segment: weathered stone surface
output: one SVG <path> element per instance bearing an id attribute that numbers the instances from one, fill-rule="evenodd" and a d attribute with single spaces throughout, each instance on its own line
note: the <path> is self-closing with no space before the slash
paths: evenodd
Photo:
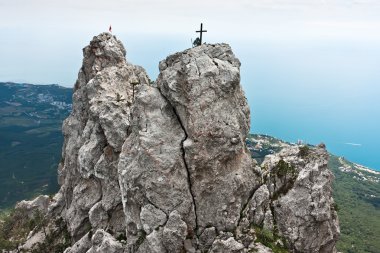
<path id="1" fill-rule="evenodd" d="M 115 216 L 114 212 L 121 209 L 121 197 L 118 179 L 117 167 L 119 154 L 123 143 L 127 136 L 131 122 L 130 107 L 134 99 L 134 87 L 138 82 L 142 85 L 149 82 L 147 76 L 142 68 L 127 63 L 125 59 L 125 50 L 122 44 L 113 36 L 105 32 L 95 37 L 83 51 L 84 55 L 83 65 L 80 71 L 75 85 L 73 97 L 73 111 L 63 124 L 63 131 L 65 138 L 63 150 L 63 159 L 59 168 L 59 181 L 61 185 L 60 192 L 54 206 L 55 212 L 62 216 L 66 221 L 71 235 L 77 239 L 84 235 L 92 225 L 103 228 L 109 225 L 103 212 L 107 213 L 109 218 Z M 113 226 L 114 233 L 119 233 L 125 230 L 125 226 Z M 102 207 L 102 216 L 99 209 L 92 209 L 95 204 Z M 91 222 L 89 222 L 89 210 L 92 210 Z M 123 218 L 117 223 L 124 224 Z"/>
<path id="2" fill-rule="evenodd" d="M 49 204 L 51 200 L 50 200 L 49 196 L 45 195 L 41 195 L 30 201 L 28 201 L 24 200 L 17 203 L 15 207 L 17 209 L 22 209 L 26 215 L 30 218 L 32 217 L 38 212 L 43 215 L 47 214 Z"/>
<path id="3" fill-rule="evenodd" d="M 167 252 L 162 242 L 162 229 L 158 229 L 160 230 L 156 230 L 151 233 L 144 239 L 142 244 L 138 246 L 138 251 L 134 250 L 136 246 L 132 245 L 131 244 L 128 248 L 128 252 L 147 253 L 145 252 L 154 253 L 163 253 Z"/>
<path id="4" fill-rule="evenodd" d="M 244 245 L 238 242 L 232 237 L 229 238 L 225 240 L 221 239 L 216 239 L 213 244 L 209 252 L 212 253 L 241 253 L 246 252 Z"/>
<path id="5" fill-rule="evenodd" d="M 125 216 L 122 204 L 121 204 L 117 206 L 116 206 L 108 216 L 109 218 L 107 226 L 107 230 L 112 231 L 114 236 L 117 237 L 121 236 L 124 237 L 125 235 L 125 227 L 126 229 L 125 220 Z"/>
<path id="6" fill-rule="evenodd" d="M 221 231 L 232 231 L 236 228 L 240 215 L 240 211 L 246 203 L 252 191 L 258 187 L 258 179 L 253 171 L 254 165 L 245 144 L 245 140 L 250 126 L 250 115 L 246 99 L 240 85 L 240 63 L 227 44 L 218 44 L 216 45 L 204 45 L 175 54 L 160 63 L 160 74 L 157 80 L 157 86 L 173 107 L 185 134 L 182 145 L 185 155 L 185 164 L 190 177 L 190 187 L 195 202 L 198 233 L 207 227 L 212 226 Z"/>
<path id="7" fill-rule="evenodd" d="M 262 185 L 258 190 L 256 190 L 248 204 L 246 209 L 244 211 L 245 216 L 251 221 L 257 225 L 262 225 L 266 216 L 266 212 L 269 210 L 270 212 L 270 196 L 269 191 L 266 185 Z"/>
<path id="8" fill-rule="evenodd" d="M 61 189 L 52 199 L 47 200 L 45 196 L 31 202 L 22 202 L 18 205 L 28 210 L 41 209 L 52 221 L 49 226 L 59 219 L 63 221 L 62 231 L 67 228 L 72 244 L 64 253 L 147 253 L 253 252 L 268 253 L 273 251 L 257 242 L 261 230 L 276 233 L 276 241 L 280 235 L 286 240 L 294 252 L 313 252 L 328 253 L 333 252 L 339 231 L 338 221 L 333 205 L 331 190 L 332 175 L 327 168 L 328 156 L 323 146 L 300 152 L 299 148 L 286 149 L 279 154 L 268 156 L 259 168 L 244 144 L 250 127 L 250 114 L 246 99 L 240 85 L 240 63 L 227 44 L 203 45 L 170 56 L 159 63 L 160 73 L 156 83 L 152 86 L 143 68 L 126 63 L 125 56 L 126 52 L 120 41 L 110 34 L 104 33 L 95 37 L 84 50 L 83 65 L 79 73 L 73 96 L 73 111 L 63 125 L 65 140 L 62 153 L 63 157 L 58 170 Z M 37 229 L 30 237 L 25 246 L 36 244 L 36 239 L 46 240 L 45 235 Z"/>
<path id="9" fill-rule="evenodd" d="M 64 252 L 65 253 L 85 253 L 90 249 L 92 245 L 91 240 L 91 235 L 88 233 L 79 240 L 71 247 L 67 248 Z"/>
<path id="10" fill-rule="evenodd" d="M 181 215 L 176 210 L 171 213 L 170 213 L 168 221 L 163 230 L 163 243 L 168 252 L 183 252 L 184 250 L 184 245 L 187 234 L 187 232 L 188 228 L 185 222 L 181 219 Z"/>
<path id="11" fill-rule="evenodd" d="M 103 207 L 101 202 L 99 202 L 92 206 L 92 207 L 89 211 L 89 220 L 92 228 L 97 229 L 106 229 L 107 227 L 109 218 L 107 213 Z"/>
<path id="12" fill-rule="evenodd" d="M 260 253 L 273 253 L 273 252 L 270 248 L 266 247 L 260 243 L 256 243 L 254 246 L 255 250 L 255 252 Z"/>
<path id="13" fill-rule="evenodd" d="M 139 86 L 132 112 L 133 120 L 131 133 L 124 143 L 119 162 L 119 171 L 121 187 L 126 218 L 128 244 L 135 244 L 142 235 L 144 228 L 141 222 L 141 208 L 149 204 L 160 210 L 168 216 L 176 210 L 181 217 L 186 223 L 191 232 L 195 227 L 195 216 L 193 202 L 188 183 L 188 176 L 181 147 L 185 135 L 172 108 L 161 94 L 158 89 L 150 86 Z"/>
<path id="14" fill-rule="evenodd" d="M 140 217 L 144 231 L 148 234 L 149 234 L 155 229 L 165 224 L 167 220 L 167 216 L 164 212 L 159 209 L 155 208 L 153 205 L 149 204 L 147 205 L 146 205 L 141 208 Z"/>
<path id="15" fill-rule="evenodd" d="M 113 236 L 103 230 L 97 230 L 93 236 L 92 237 L 92 247 L 86 252 L 89 253 L 124 253 L 123 245 L 117 241 L 115 239 Z"/>
<path id="16" fill-rule="evenodd" d="M 25 243 L 20 247 L 18 249 L 23 251 L 26 252 L 31 252 L 38 244 L 46 239 L 46 237 L 43 231 L 36 231 L 35 234 L 32 230 L 29 234 L 27 239 Z M 15 251 L 15 253 L 17 252 L 19 251 Z"/>
<path id="17" fill-rule="evenodd" d="M 337 214 L 334 208 L 334 202 L 332 198 L 332 185 L 333 175 L 327 166 L 328 160 L 328 152 L 323 148 L 309 149 L 308 154 L 304 157 L 300 157 L 300 152 L 297 147 L 283 150 L 279 155 L 267 157 L 263 164 L 268 170 L 267 178 L 271 178 L 268 182 L 273 190 L 271 193 L 272 197 L 274 214 L 274 219 L 280 234 L 286 238 L 294 250 L 298 252 L 317 252 L 321 253 L 334 252 L 336 243 L 339 235 L 339 227 Z M 283 161 L 289 165 L 278 168 L 280 161 Z M 292 184 L 285 187 L 286 181 Z"/>
<path id="18" fill-rule="evenodd" d="M 202 252 L 205 251 L 206 251 L 210 248 L 214 241 L 217 235 L 217 232 L 215 228 L 213 227 L 209 227 L 211 228 L 205 228 L 199 238 L 199 248 Z"/>

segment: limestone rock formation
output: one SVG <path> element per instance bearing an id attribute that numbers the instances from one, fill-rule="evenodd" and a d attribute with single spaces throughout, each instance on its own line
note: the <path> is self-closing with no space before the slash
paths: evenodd
<path id="1" fill-rule="evenodd" d="M 304 157 L 300 157 L 300 150 L 296 148 L 284 149 L 277 157 L 267 157 L 264 164 L 269 170 L 267 185 L 272 197 L 273 217 L 279 233 L 286 238 L 295 252 L 317 252 L 324 253 L 333 252 L 339 232 L 339 227 L 337 215 L 332 197 L 332 181 L 333 177 L 332 172 L 327 168 L 328 154 L 324 148 L 311 149 Z M 285 173 L 280 171 L 284 169 L 288 170 Z M 285 181 L 289 181 L 289 185 L 286 184 Z"/>
<path id="2" fill-rule="evenodd" d="M 243 217 L 241 225 L 238 230 L 241 231 L 247 230 L 250 224 L 261 227 L 266 230 L 271 231 L 282 237 L 292 252 L 318 252 L 322 253 L 335 252 L 335 244 L 340 233 L 338 219 L 333 200 L 331 187 L 333 176 L 327 166 L 328 158 L 328 153 L 323 147 L 311 148 L 305 146 L 303 147 L 297 147 L 287 148 L 275 155 L 268 155 L 262 164 L 262 174 L 264 183 L 254 194 L 252 198 L 243 212 Z"/>
<path id="3" fill-rule="evenodd" d="M 226 43 L 216 45 L 204 45 L 172 55 L 160 63 L 160 74 L 157 80 L 158 88 L 173 107 L 185 135 L 182 141 L 184 160 L 189 176 L 189 182 L 195 207 L 197 228 L 200 235 L 205 227 L 215 227 L 217 231 L 228 231 L 233 232 L 237 225 L 241 210 L 251 194 L 258 186 L 259 181 L 254 172 L 254 164 L 246 147 L 245 142 L 250 126 L 250 115 L 248 105 L 240 84 L 240 63 Z"/>
<path id="4" fill-rule="evenodd" d="M 148 84 L 149 80 L 144 70 L 140 67 L 127 63 L 125 57 L 126 52 L 122 44 L 112 35 L 105 33 L 93 38 L 89 46 L 83 49 L 84 56 L 83 65 L 78 75 L 78 79 L 75 85 L 73 100 L 73 111 L 63 124 L 63 132 L 65 137 L 62 158 L 59 168 L 59 181 L 61 186 L 56 203 L 52 207 L 53 213 L 58 213 L 68 225 L 68 230 L 75 241 L 85 235 L 91 229 L 106 229 L 116 236 L 124 233 L 125 229 L 124 217 L 119 184 L 117 167 L 119 155 L 124 141 L 131 126 L 131 106 L 134 100 L 135 86 Z"/>
<path id="5" fill-rule="evenodd" d="M 49 196 L 45 195 L 41 195 L 36 198 L 30 201 L 23 200 L 16 204 L 15 208 L 24 210 L 24 212 L 29 218 L 33 217 L 36 212 L 39 212 L 44 215 L 48 212 L 48 208 L 49 206 L 50 200 Z"/>
<path id="6" fill-rule="evenodd" d="M 65 253 L 122 252 L 126 253 L 145 252 L 167 253 L 184 252 L 200 253 L 205 252 L 272 252 L 271 246 L 287 248 L 292 252 L 333 252 L 339 232 L 338 220 L 333 207 L 331 184 L 332 177 L 327 167 L 327 152 L 322 148 L 285 150 L 281 154 L 269 156 L 260 167 L 252 158 L 246 146 L 246 138 L 250 128 L 250 114 L 248 105 L 240 84 L 240 63 L 227 44 L 203 45 L 169 56 L 159 64 L 160 73 L 155 83 L 151 83 L 143 68 L 127 63 L 125 58 L 126 52 L 120 41 L 110 34 L 104 33 L 95 37 L 83 51 L 84 55 L 83 65 L 79 73 L 73 97 L 73 111 L 62 127 L 65 138 L 59 173 L 60 190 L 50 202 L 46 212 L 46 219 L 50 222 L 42 235 L 37 228 L 32 234 L 39 234 L 42 242 L 59 238 L 64 241 Z M 27 242 L 29 251 L 47 244 Z"/>

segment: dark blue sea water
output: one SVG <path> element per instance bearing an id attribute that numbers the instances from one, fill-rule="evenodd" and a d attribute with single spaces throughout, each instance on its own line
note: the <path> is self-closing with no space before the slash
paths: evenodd
<path id="1" fill-rule="evenodd" d="M 361 42 L 355 43 L 341 43 L 331 44 L 311 42 L 296 44 L 257 44 L 247 45 L 236 52 L 242 63 L 242 83 L 251 108 L 252 132 L 268 134 L 294 143 L 299 139 L 311 144 L 325 143 L 329 151 L 337 155 L 343 156 L 352 161 L 380 171 L 380 50 L 380 45 Z"/>

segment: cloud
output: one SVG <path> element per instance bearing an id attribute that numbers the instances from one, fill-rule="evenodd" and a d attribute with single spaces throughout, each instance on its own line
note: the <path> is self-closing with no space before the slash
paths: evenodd
<path id="1" fill-rule="evenodd" d="M 361 144 L 353 143 L 347 142 L 349 143 L 343 143 L 346 145 L 354 146 L 359 147 L 363 145 Z"/>
<path id="2" fill-rule="evenodd" d="M 292 37 L 298 39 L 302 37 L 316 38 L 323 37 L 375 37 L 380 38 L 378 31 L 380 22 L 379 14 L 380 8 L 380 1 L 376 0 L 246 0 L 225 1 L 215 0 L 200 0 L 182 1 L 166 0 L 111 0 L 107 1 L 99 0 L 35 0 L 31 1 L 19 0 L 6 1 L 0 0 L 0 26 L 28 29 L 47 33 L 54 29 L 81 31 L 103 27 L 107 29 L 109 22 L 113 24 L 115 32 L 157 34 L 186 34 L 194 30 L 194 26 L 203 21 L 216 36 L 227 34 L 232 37 L 244 39 L 267 38 L 274 40 Z"/>

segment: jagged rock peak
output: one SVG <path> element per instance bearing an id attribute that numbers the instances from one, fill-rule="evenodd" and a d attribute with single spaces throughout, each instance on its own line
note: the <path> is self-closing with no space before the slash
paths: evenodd
<path id="1" fill-rule="evenodd" d="M 235 67 L 240 67 L 241 63 L 235 56 L 232 51 L 231 47 L 228 44 L 222 43 L 218 44 L 204 44 L 200 46 L 188 49 L 181 52 L 178 52 L 174 54 L 169 56 L 164 60 L 160 62 L 159 67 L 160 71 L 164 70 L 169 66 L 184 60 L 187 55 L 194 58 L 206 55 L 212 59 L 217 59 L 222 61 L 226 61 L 230 63 Z"/>
<path id="2" fill-rule="evenodd" d="M 218 233 L 233 232 L 237 227 L 241 210 L 246 204 L 250 195 L 259 185 L 259 178 L 254 172 L 255 165 L 246 147 L 245 141 L 249 128 L 249 108 L 240 84 L 239 62 L 233 54 L 229 46 L 225 44 L 205 45 L 175 54 L 160 63 L 160 74 L 156 82 L 157 87 L 147 86 L 140 86 L 132 109 L 133 121 L 131 131 L 123 146 L 118 166 L 126 220 L 128 244 L 132 248 L 144 252 L 158 251 L 180 252 L 186 249 L 199 249 L 208 250 Z"/>
<path id="3" fill-rule="evenodd" d="M 121 41 L 120 41 L 113 35 L 109 33 L 102 33 L 97 36 L 94 36 L 90 44 L 83 49 L 83 63 L 82 68 L 89 81 L 98 71 L 110 66 L 115 66 L 121 64 L 125 62 L 126 51 Z"/>
<path id="4" fill-rule="evenodd" d="M 207 227 L 214 227 L 219 231 L 233 231 L 237 224 L 240 214 L 240 210 L 257 184 L 257 179 L 253 171 L 254 165 L 246 146 L 245 141 L 249 130 L 250 120 L 250 113 L 246 98 L 240 84 L 240 63 L 227 44 L 210 45 L 206 44 L 170 56 L 160 63 L 160 74 L 157 80 L 157 86 L 172 106 L 186 135 L 182 143 L 185 163 L 187 167 L 196 208 L 198 233 Z"/>
<path id="5" fill-rule="evenodd" d="M 245 143 L 250 127 L 250 114 L 249 107 L 240 83 L 240 63 L 227 44 L 206 44 L 171 55 L 159 63 L 160 74 L 152 86 L 144 69 L 126 62 L 124 45 L 109 33 L 102 33 L 94 38 L 83 51 L 84 55 L 83 65 L 79 72 L 73 96 L 73 111 L 63 124 L 64 143 L 59 171 L 60 191 L 49 203 L 47 212 L 45 201 L 42 209 L 50 220 L 44 233 L 37 230 L 33 232 L 23 249 L 38 249 L 38 241 L 48 242 L 53 237 L 58 238 L 53 243 L 59 243 L 68 236 L 70 245 L 65 245 L 65 253 L 98 252 L 142 253 L 147 252 L 165 253 L 188 252 L 194 253 L 207 252 L 273 252 L 269 248 L 260 243 L 261 236 L 272 234 L 273 244 L 286 245 L 295 252 L 319 252 L 328 253 L 334 250 L 339 228 L 331 193 L 331 174 L 328 170 L 326 150 L 320 149 L 302 150 L 298 148 L 268 157 L 260 168 L 253 159 Z M 39 207 L 41 200 L 18 205 L 26 207 L 28 212 Z"/>
<path id="6" fill-rule="evenodd" d="M 63 128 L 64 137 L 63 156 L 59 169 L 59 181 L 61 188 L 58 194 L 57 209 L 59 214 L 67 223 L 68 231 L 75 240 L 88 232 L 89 228 L 96 229 L 107 229 L 115 235 L 125 233 L 123 209 L 118 179 L 117 165 L 122 145 L 129 134 L 128 130 L 131 125 L 131 107 L 134 101 L 136 86 L 149 84 L 149 79 L 144 69 L 126 62 L 124 45 L 109 33 L 102 33 L 94 38 L 83 51 L 84 58 L 82 67 L 79 72 L 73 95 L 73 110 L 69 117 L 64 121 Z"/>

